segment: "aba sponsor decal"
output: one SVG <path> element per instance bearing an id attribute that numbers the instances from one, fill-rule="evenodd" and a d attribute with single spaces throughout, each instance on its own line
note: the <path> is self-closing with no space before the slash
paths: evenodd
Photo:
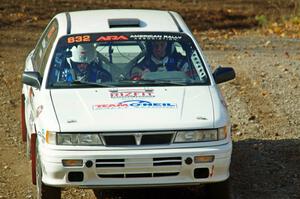
<path id="1" fill-rule="evenodd" d="M 152 89 L 136 89 L 134 90 L 111 90 L 110 93 L 111 98 L 140 98 L 144 97 L 146 98 L 150 97 L 154 97 L 154 94 Z"/>
<path id="2" fill-rule="evenodd" d="M 96 40 L 97 42 L 102 41 L 123 41 L 128 40 L 128 37 L 123 35 L 109 35 L 107 36 L 101 36 Z"/>
<path id="3" fill-rule="evenodd" d="M 95 40 L 97 41 L 95 42 L 99 42 L 116 41 L 124 41 L 128 40 L 128 36 L 124 35 L 115 35 L 99 36 L 98 38 L 94 38 L 94 36 L 92 35 L 76 35 L 78 36 L 73 36 L 67 37 L 67 40 L 66 40 L 68 44 L 79 43 L 91 42 Z M 50 32 L 49 31 L 50 35 L 48 33 L 48 37 L 50 37 L 52 33 Z"/>
<path id="4" fill-rule="evenodd" d="M 177 106 L 177 104 L 169 102 L 153 102 L 142 100 L 126 100 L 128 101 L 123 101 L 118 103 L 106 104 L 101 104 L 93 105 L 93 110 L 110 109 L 118 109 L 137 108 L 176 108 Z"/>

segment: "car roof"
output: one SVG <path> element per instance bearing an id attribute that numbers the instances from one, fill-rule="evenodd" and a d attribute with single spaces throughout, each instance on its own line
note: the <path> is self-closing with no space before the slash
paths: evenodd
<path id="1" fill-rule="evenodd" d="M 62 36 L 68 34 L 74 34 L 108 32 L 177 32 L 185 32 L 190 33 L 186 25 L 178 13 L 170 11 L 151 10 L 141 9 L 104 9 L 102 10 L 94 10 L 80 11 L 60 13 L 54 17 L 58 21 L 59 27 L 59 35 Z M 113 24 L 118 24 L 115 26 L 111 26 L 110 20 L 114 20 Z M 133 23 L 136 23 L 138 21 L 138 25 Z"/>

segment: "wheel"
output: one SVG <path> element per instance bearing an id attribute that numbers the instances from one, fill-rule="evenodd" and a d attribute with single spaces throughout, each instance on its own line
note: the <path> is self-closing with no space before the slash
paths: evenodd
<path id="1" fill-rule="evenodd" d="M 208 184 L 206 186 L 208 197 L 210 199 L 229 199 L 233 198 L 231 196 L 230 183 L 228 178 L 227 180 L 220 182 Z"/>
<path id="2" fill-rule="evenodd" d="M 45 185 L 42 181 L 42 170 L 41 166 L 40 159 L 38 152 L 36 152 L 36 179 L 37 195 L 37 199 L 61 199 L 61 190 L 60 188 L 52 187 Z"/>
<path id="3" fill-rule="evenodd" d="M 94 191 L 94 195 L 95 195 L 97 199 L 118 199 L 122 198 L 123 199 L 127 199 L 126 195 L 123 190 L 105 190 L 101 189 L 101 190 L 96 189 L 92 190 Z"/>
<path id="4" fill-rule="evenodd" d="M 102 190 L 94 189 L 93 191 L 95 196 L 96 196 L 97 199 L 109 199 L 110 197 L 107 191 L 108 190 Z"/>
<path id="5" fill-rule="evenodd" d="M 22 141 L 25 142 L 26 142 L 27 132 L 26 126 L 25 115 L 25 97 L 23 93 L 21 96 L 21 129 Z"/>

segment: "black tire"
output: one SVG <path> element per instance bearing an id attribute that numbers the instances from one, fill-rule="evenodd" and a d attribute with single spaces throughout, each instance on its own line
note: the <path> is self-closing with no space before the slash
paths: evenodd
<path id="1" fill-rule="evenodd" d="M 95 196 L 96 196 L 97 199 L 111 199 L 111 195 L 109 191 L 107 190 L 102 190 L 94 189 L 93 191 Z"/>
<path id="2" fill-rule="evenodd" d="M 94 189 L 93 192 L 94 190 L 94 195 L 95 195 L 97 199 L 118 199 L 122 198 L 123 199 L 127 199 L 126 194 L 124 194 L 124 190 L 104 190 Z"/>
<path id="3" fill-rule="evenodd" d="M 209 199 L 230 199 L 232 198 L 231 195 L 230 181 L 228 178 L 227 180 L 220 182 L 208 184 L 207 183 L 206 188 L 207 194 Z"/>
<path id="4" fill-rule="evenodd" d="M 61 199 L 61 189 L 56 187 L 52 187 L 45 185 L 42 181 L 42 170 L 40 162 L 40 158 L 39 157 L 38 152 L 36 152 L 36 179 L 37 195 L 37 199 Z"/>

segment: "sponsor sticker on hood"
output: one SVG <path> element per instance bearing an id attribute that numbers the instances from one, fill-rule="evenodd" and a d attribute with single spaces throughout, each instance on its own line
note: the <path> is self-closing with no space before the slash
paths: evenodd
<path id="1" fill-rule="evenodd" d="M 111 90 L 110 93 L 110 97 L 113 98 L 123 98 L 121 99 L 130 98 L 139 98 L 144 97 L 146 98 L 151 97 L 155 97 L 152 89 L 126 89 L 122 90 Z"/>
<path id="2" fill-rule="evenodd" d="M 176 103 L 168 102 L 153 102 L 142 100 L 125 100 L 127 101 L 122 101 L 118 103 L 104 104 L 97 104 L 92 106 L 93 110 L 110 109 L 118 109 L 137 108 L 177 108 L 177 104 Z"/>

